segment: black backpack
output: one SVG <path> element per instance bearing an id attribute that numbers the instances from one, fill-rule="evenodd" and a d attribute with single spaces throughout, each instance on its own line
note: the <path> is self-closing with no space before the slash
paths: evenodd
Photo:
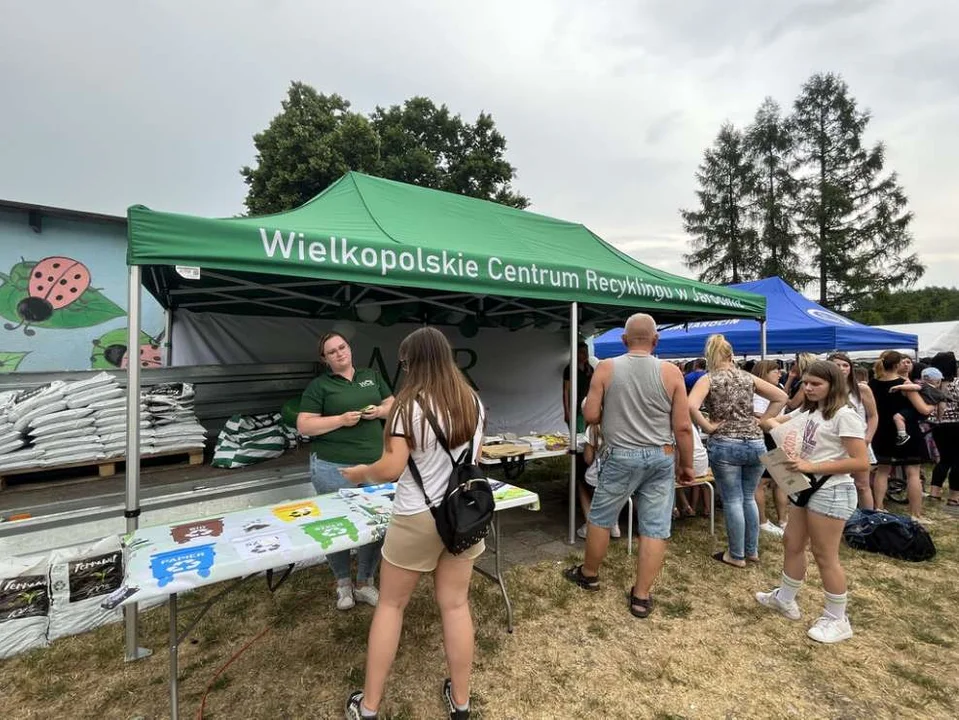
<path id="1" fill-rule="evenodd" d="M 460 554 L 486 537 L 493 517 L 495 503 L 491 487 L 482 470 L 473 461 L 473 440 L 458 458 L 453 458 L 448 442 L 435 417 L 424 400 L 420 406 L 440 445 L 451 459 L 452 467 L 444 497 L 434 505 L 426 492 L 421 475 L 411 455 L 407 464 L 412 476 L 420 488 L 435 520 L 437 531 L 447 550 L 452 554 Z"/>
<path id="2" fill-rule="evenodd" d="M 856 511 L 847 521 L 843 533 L 846 542 L 851 548 L 881 553 L 894 558 L 910 561 L 922 561 L 932 559 L 937 552 L 929 532 L 919 523 L 909 518 L 881 511 L 860 509 Z"/>

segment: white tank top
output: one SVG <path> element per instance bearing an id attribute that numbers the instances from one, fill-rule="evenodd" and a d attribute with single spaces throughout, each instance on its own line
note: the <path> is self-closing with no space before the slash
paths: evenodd
<path id="1" fill-rule="evenodd" d="M 867 420 L 865 407 L 861 399 L 856 397 L 854 394 L 850 393 L 848 399 L 849 404 L 854 408 L 861 418 L 865 421 Z"/>

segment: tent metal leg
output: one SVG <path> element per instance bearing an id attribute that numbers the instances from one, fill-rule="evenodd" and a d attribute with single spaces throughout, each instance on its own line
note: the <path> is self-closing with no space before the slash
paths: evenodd
<path id="1" fill-rule="evenodd" d="M 139 411 L 140 405 L 140 368 L 138 351 L 141 322 L 141 266 L 130 266 L 128 284 L 128 329 L 127 346 L 128 350 L 127 377 L 127 440 L 125 486 L 125 505 L 126 533 L 132 533 L 137 529 L 140 511 L 139 497 L 140 443 Z M 124 606 L 125 640 L 125 660 L 129 662 L 150 656 L 151 651 L 138 646 L 138 609 L 136 603 Z"/>
<path id="2" fill-rule="evenodd" d="M 178 720 L 179 715 L 178 708 L 178 647 L 179 643 L 178 630 L 177 596 L 174 592 L 169 599 L 169 626 L 170 644 L 169 648 L 170 704 L 170 714 L 171 720 Z"/>
<path id="3" fill-rule="evenodd" d="M 577 401 L 578 394 L 577 379 L 578 310 L 578 302 L 572 302 L 570 308 L 570 360 L 569 433 L 570 443 L 569 447 L 570 459 L 569 492 L 569 514 L 568 543 L 572 546 L 575 542 L 576 504 L 576 439 L 577 417 L 581 410 L 578 406 Z"/>
<path id="4" fill-rule="evenodd" d="M 765 360 L 767 353 L 767 322 L 765 318 L 760 320 L 760 348 L 761 360 Z"/>

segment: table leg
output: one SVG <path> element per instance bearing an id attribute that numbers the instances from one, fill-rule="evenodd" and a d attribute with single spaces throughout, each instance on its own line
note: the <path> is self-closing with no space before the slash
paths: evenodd
<path id="1" fill-rule="evenodd" d="M 170 680 L 170 714 L 171 720 L 178 720 L 178 646 L 179 642 L 178 631 L 177 602 L 177 594 L 170 594 L 169 603 L 169 628 L 170 636 L 169 659 L 170 666 L 169 670 Z"/>
<path id="2" fill-rule="evenodd" d="M 511 604 L 502 574 L 500 552 L 500 532 L 499 513 L 494 513 L 494 517 L 491 528 L 492 540 L 492 551 L 494 555 L 494 573 L 490 573 L 477 566 L 474 566 L 475 571 L 492 580 L 498 584 L 506 607 L 507 615 L 507 632 L 513 633 L 513 613 Z"/>
<path id="3" fill-rule="evenodd" d="M 715 536 L 715 489 L 712 483 L 706 482 L 708 483 L 704 483 L 708 489 L 710 494 L 710 531 L 711 535 Z"/>

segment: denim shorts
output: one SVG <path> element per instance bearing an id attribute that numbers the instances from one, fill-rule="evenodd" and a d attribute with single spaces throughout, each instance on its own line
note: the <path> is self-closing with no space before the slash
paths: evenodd
<path id="1" fill-rule="evenodd" d="M 620 512 L 629 497 L 633 497 L 637 518 L 637 531 L 639 535 L 657 539 L 666 539 L 670 537 L 675 482 L 674 455 L 661 447 L 644 447 L 631 449 L 611 448 L 605 453 L 588 517 L 590 523 L 601 528 L 612 528 L 616 523 Z"/>
<path id="2" fill-rule="evenodd" d="M 323 460 L 311 453 L 310 458 L 310 469 L 311 481 L 317 494 L 323 494 L 333 492 L 343 488 L 357 487 L 340 474 L 339 469 L 351 466 L 355 464 L 335 463 Z"/>
<path id="3" fill-rule="evenodd" d="M 858 495 L 854 483 L 845 482 L 829 487 L 821 488 L 812 495 L 805 509 L 830 518 L 848 520 L 857 509 Z"/>

